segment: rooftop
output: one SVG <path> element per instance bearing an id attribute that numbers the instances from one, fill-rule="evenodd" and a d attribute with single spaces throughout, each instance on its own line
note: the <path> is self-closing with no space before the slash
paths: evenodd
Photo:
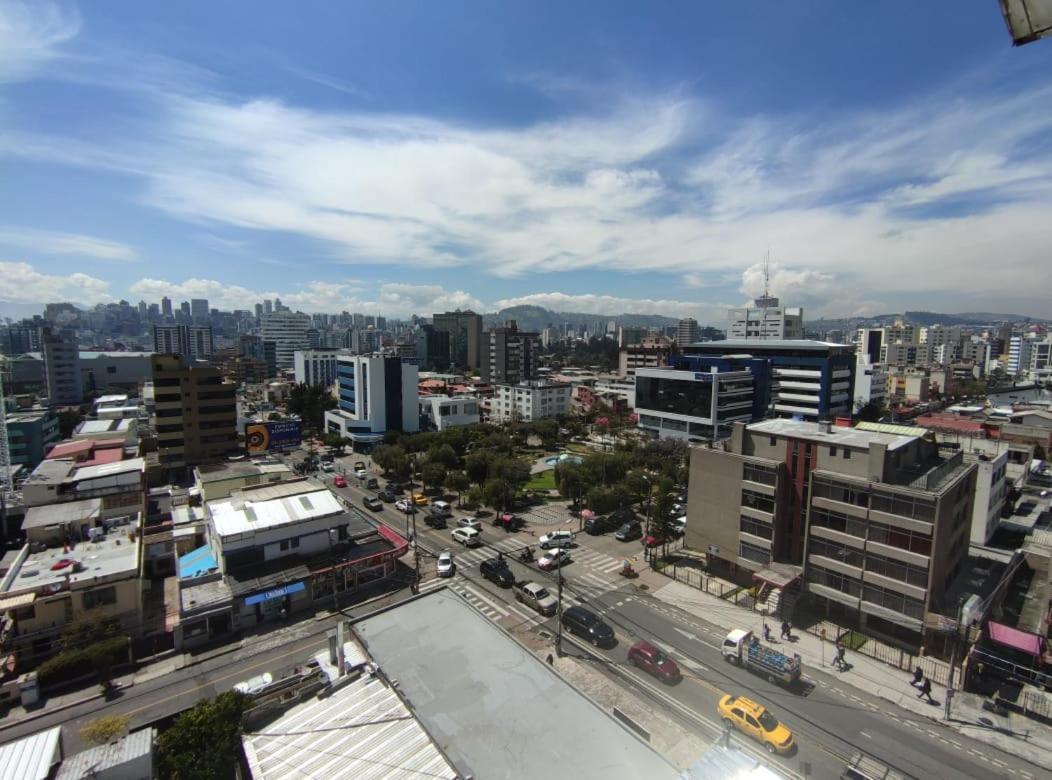
<path id="1" fill-rule="evenodd" d="M 100 497 L 27 508 L 22 526 L 22 530 L 58 525 L 78 524 L 83 523 L 94 525 L 101 512 L 102 502 Z"/>
<path id="2" fill-rule="evenodd" d="M 130 539 L 127 532 L 135 527 L 130 524 L 116 527 L 113 531 L 95 541 L 81 542 L 66 550 L 59 547 L 28 554 L 20 566 L 11 569 L 0 584 L 0 592 L 7 594 L 38 592 L 44 589 L 50 589 L 54 592 L 65 589 L 67 582 L 71 589 L 82 583 L 91 583 L 98 579 L 123 575 L 138 576 L 139 541 Z"/>
<path id="3" fill-rule="evenodd" d="M 288 778 L 292 766 L 302 777 L 324 777 L 328 780 L 350 780 L 369 777 L 400 778 L 457 778 L 458 774 L 398 695 L 382 678 L 366 675 L 339 688 L 327 698 L 310 700 L 293 707 L 259 733 L 246 733 L 242 740 L 251 777 L 257 780 Z"/>
<path id="4" fill-rule="evenodd" d="M 129 419 L 103 419 L 101 420 L 85 420 L 78 425 L 74 432 L 74 436 L 81 435 L 96 435 L 108 433 L 127 433 L 136 422 Z"/>
<path id="5" fill-rule="evenodd" d="M 676 770 L 648 746 L 557 675 L 540 660 L 448 590 L 441 589 L 357 621 L 355 629 L 373 659 L 390 679 L 394 679 L 422 724 L 443 748 L 460 775 L 490 778 L 522 777 L 537 778 L 551 777 L 555 766 L 559 776 L 579 779 L 677 778 Z"/>
<path id="6" fill-rule="evenodd" d="M 69 440 L 56 444 L 47 455 L 46 459 L 67 459 L 71 458 L 77 461 L 79 465 L 92 465 L 101 462 L 112 462 L 123 458 L 124 439 L 115 438 L 113 439 L 79 440 Z"/>
<path id="7" fill-rule="evenodd" d="M 65 759 L 59 769 L 56 780 L 81 780 L 85 778 L 104 777 L 131 776 L 131 767 L 126 766 L 134 762 L 139 766 L 152 766 L 153 745 L 157 730 L 150 728 L 145 728 L 129 734 L 115 741 L 77 753 Z M 122 776 L 122 769 L 130 773 Z"/>
<path id="8" fill-rule="evenodd" d="M 770 419 L 748 425 L 747 430 L 751 433 L 805 439 L 829 445 L 841 446 L 853 449 L 868 450 L 871 444 L 884 444 L 890 452 L 907 445 L 923 435 L 923 430 L 913 435 L 880 432 L 832 425 L 827 432 L 823 431 L 819 423 L 784 419 Z"/>
<path id="9" fill-rule="evenodd" d="M 51 776 L 52 767 L 61 761 L 61 725 L 48 729 L 0 746 L 0 780 L 45 780 Z"/>
<path id="10" fill-rule="evenodd" d="M 799 350 L 821 352 L 825 352 L 832 349 L 850 351 L 854 352 L 854 346 L 822 341 L 805 339 L 795 340 L 783 339 L 761 340 L 735 339 L 700 342 L 687 345 L 695 354 L 699 354 L 698 350 L 716 349 L 721 351 L 734 350 L 744 353 L 762 352 L 772 350 Z"/>
<path id="11" fill-rule="evenodd" d="M 95 400 L 96 406 L 105 405 L 122 405 L 127 403 L 129 399 L 128 394 L 110 394 L 100 396 Z"/>
<path id="12" fill-rule="evenodd" d="M 103 463 L 98 465 L 84 466 L 77 468 L 73 478 L 78 481 L 114 476 L 118 474 L 143 471 L 145 467 L 145 460 L 141 457 L 109 463 Z"/>
<path id="13" fill-rule="evenodd" d="M 308 493 L 265 500 L 251 500 L 244 494 L 240 497 L 210 502 L 209 506 L 216 531 L 221 537 L 252 533 L 317 518 L 343 513 L 344 509 L 334 494 L 326 489 L 318 489 Z"/>
<path id="14" fill-rule="evenodd" d="M 246 461 L 230 461 L 222 463 L 208 464 L 196 467 L 195 471 L 198 481 L 204 484 L 266 473 L 292 472 L 287 465 L 279 461 Z"/>

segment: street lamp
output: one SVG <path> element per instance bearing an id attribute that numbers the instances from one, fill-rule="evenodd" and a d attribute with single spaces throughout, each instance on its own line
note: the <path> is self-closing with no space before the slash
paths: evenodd
<path id="1" fill-rule="evenodd" d="M 650 524 L 651 508 L 653 484 L 649 476 L 643 473 L 642 478 L 648 485 L 647 492 L 646 517 L 645 521 L 646 533 L 646 537 L 651 536 L 651 528 Z M 646 543 L 646 538 L 644 538 L 644 559 L 650 561 L 650 550 Z"/>
<path id="2" fill-rule="evenodd" d="M 958 600 L 954 630 L 954 637 L 949 674 L 949 679 L 945 697 L 944 718 L 947 722 L 950 718 L 951 704 L 954 693 L 954 673 L 956 665 L 958 650 L 961 639 L 961 628 L 963 607 L 967 598 L 961 594 Z"/>
<path id="3" fill-rule="evenodd" d="M 334 537 L 338 536 L 338 532 L 336 528 L 329 528 L 328 535 L 332 565 L 330 570 L 331 574 L 334 611 L 340 611 L 338 603 L 336 583 L 336 565 L 337 561 L 334 544 Z"/>

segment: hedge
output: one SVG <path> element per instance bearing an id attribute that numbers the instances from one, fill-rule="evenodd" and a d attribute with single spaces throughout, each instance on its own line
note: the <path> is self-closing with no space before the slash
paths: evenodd
<path id="1" fill-rule="evenodd" d="M 44 687 L 80 678 L 101 668 L 110 667 L 127 662 L 130 638 L 123 636 L 110 638 L 86 647 L 66 650 L 42 663 L 37 670 L 39 685 Z"/>

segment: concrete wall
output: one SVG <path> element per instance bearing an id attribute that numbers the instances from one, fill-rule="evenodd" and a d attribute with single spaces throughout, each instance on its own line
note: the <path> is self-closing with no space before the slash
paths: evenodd
<path id="1" fill-rule="evenodd" d="M 739 543 L 739 521 L 741 502 L 741 487 L 744 461 L 740 456 L 702 447 L 691 449 L 690 462 L 686 534 L 685 546 L 704 552 L 713 544 L 720 549 L 717 557 L 732 563 L 737 561 Z"/>

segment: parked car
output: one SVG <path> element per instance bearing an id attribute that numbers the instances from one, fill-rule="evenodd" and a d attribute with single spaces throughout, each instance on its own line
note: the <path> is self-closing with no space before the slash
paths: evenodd
<path id="1" fill-rule="evenodd" d="M 565 566 L 570 560 L 570 555 L 566 549 L 560 548 L 549 550 L 538 562 L 538 567 L 542 570 L 551 570 L 561 566 Z"/>
<path id="2" fill-rule="evenodd" d="M 347 483 L 346 478 L 342 475 L 337 474 L 333 479 L 333 483 L 335 487 L 340 488 L 347 488 Z"/>
<path id="3" fill-rule="evenodd" d="M 472 528 L 481 531 L 481 523 L 479 519 L 467 516 L 463 516 L 457 519 L 456 524 L 458 528 Z"/>
<path id="4" fill-rule="evenodd" d="M 353 467 L 354 471 L 362 470 L 366 470 L 366 465 L 364 461 L 359 460 L 354 462 Z"/>
<path id="5" fill-rule="evenodd" d="M 367 470 L 363 468 L 355 468 L 354 473 L 355 477 L 360 479 L 366 478 L 370 475 Z"/>
<path id="6" fill-rule="evenodd" d="M 331 462 L 325 462 L 323 461 L 320 466 L 321 470 L 328 473 L 335 471 L 335 465 Z"/>
<path id="7" fill-rule="evenodd" d="M 452 577 L 455 572 L 455 566 L 454 557 L 451 552 L 446 551 L 439 554 L 436 567 L 438 577 Z"/>
<path id="8" fill-rule="evenodd" d="M 377 497 L 382 501 L 386 503 L 391 503 L 396 501 L 396 494 L 389 489 L 385 489 L 378 492 Z"/>
<path id="9" fill-rule="evenodd" d="M 537 542 L 542 549 L 546 549 L 558 547 L 570 547 L 575 546 L 575 533 L 568 530 L 557 530 L 548 534 L 542 535 Z"/>
<path id="10" fill-rule="evenodd" d="M 430 513 L 424 513 L 424 523 L 429 527 L 436 529 L 444 529 L 448 527 L 447 519 L 443 516 L 437 515 Z M 414 513 L 415 511 L 415 505 L 414 507 Z"/>
<path id="11" fill-rule="evenodd" d="M 506 561 L 501 558 L 491 558 L 480 563 L 480 573 L 487 579 L 501 587 L 511 587 L 515 582 L 515 578 Z"/>
<path id="12" fill-rule="evenodd" d="M 363 498 L 363 503 L 365 507 L 371 510 L 378 511 L 383 509 L 383 503 L 376 497 L 367 496 Z"/>
<path id="13" fill-rule="evenodd" d="M 481 545 L 481 538 L 478 530 L 473 528 L 455 528 L 452 533 L 453 540 L 458 542 L 467 547 L 475 547 Z"/>
<path id="14" fill-rule="evenodd" d="M 667 683 L 677 683 L 682 677 L 679 666 L 662 651 L 658 648 L 645 641 L 639 641 L 628 651 L 628 659 L 629 663 Z"/>
<path id="15" fill-rule="evenodd" d="M 396 509 L 404 513 L 411 514 L 415 514 L 417 510 L 416 505 L 408 499 L 399 499 L 395 504 Z"/>
<path id="16" fill-rule="evenodd" d="M 439 514 L 446 517 L 452 516 L 452 509 L 448 502 L 441 500 L 431 501 L 430 510 L 432 514 Z"/>
<path id="17" fill-rule="evenodd" d="M 430 503 L 428 498 L 421 493 L 414 493 L 416 492 L 410 494 L 410 499 L 418 506 L 426 506 Z"/>
<path id="18" fill-rule="evenodd" d="M 570 632 L 585 639 L 596 646 L 612 646 L 617 643 L 612 628 L 607 624 L 595 613 L 583 607 L 577 606 L 571 606 L 562 613 L 562 625 Z"/>
<path id="19" fill-rule="evenodd" d="M 584 531 L 590 535 L 599 535 L 617 529 L 620 524 L 613 516 L 596 516 L 584 519 Z"/>
<path id="20" fill-rule="evenodd" d="M 792 732 L 778 721 L 765 707 L 748 698 L 725 695 L 720 700 L 717 706 L 717 711 L 723 722 L 735 728 L 761 743 L 769 753 L 790 753 L 795 746 Z"/>
<path id="21" fill-rule="evenodd" d="M 680 537 L 685 534 L 687 519 L 687 515 L 683 515 L 676 518 L 672 523 L 672 531 L 676 537 Z"/>
<path id="22" fill-rule="evenodd" d="M 615 538 L 620 541 L 629 541 L 642 537 L 642 525 L 637 521 L 632 521 L 622 525 L 615 534 Z"/>

